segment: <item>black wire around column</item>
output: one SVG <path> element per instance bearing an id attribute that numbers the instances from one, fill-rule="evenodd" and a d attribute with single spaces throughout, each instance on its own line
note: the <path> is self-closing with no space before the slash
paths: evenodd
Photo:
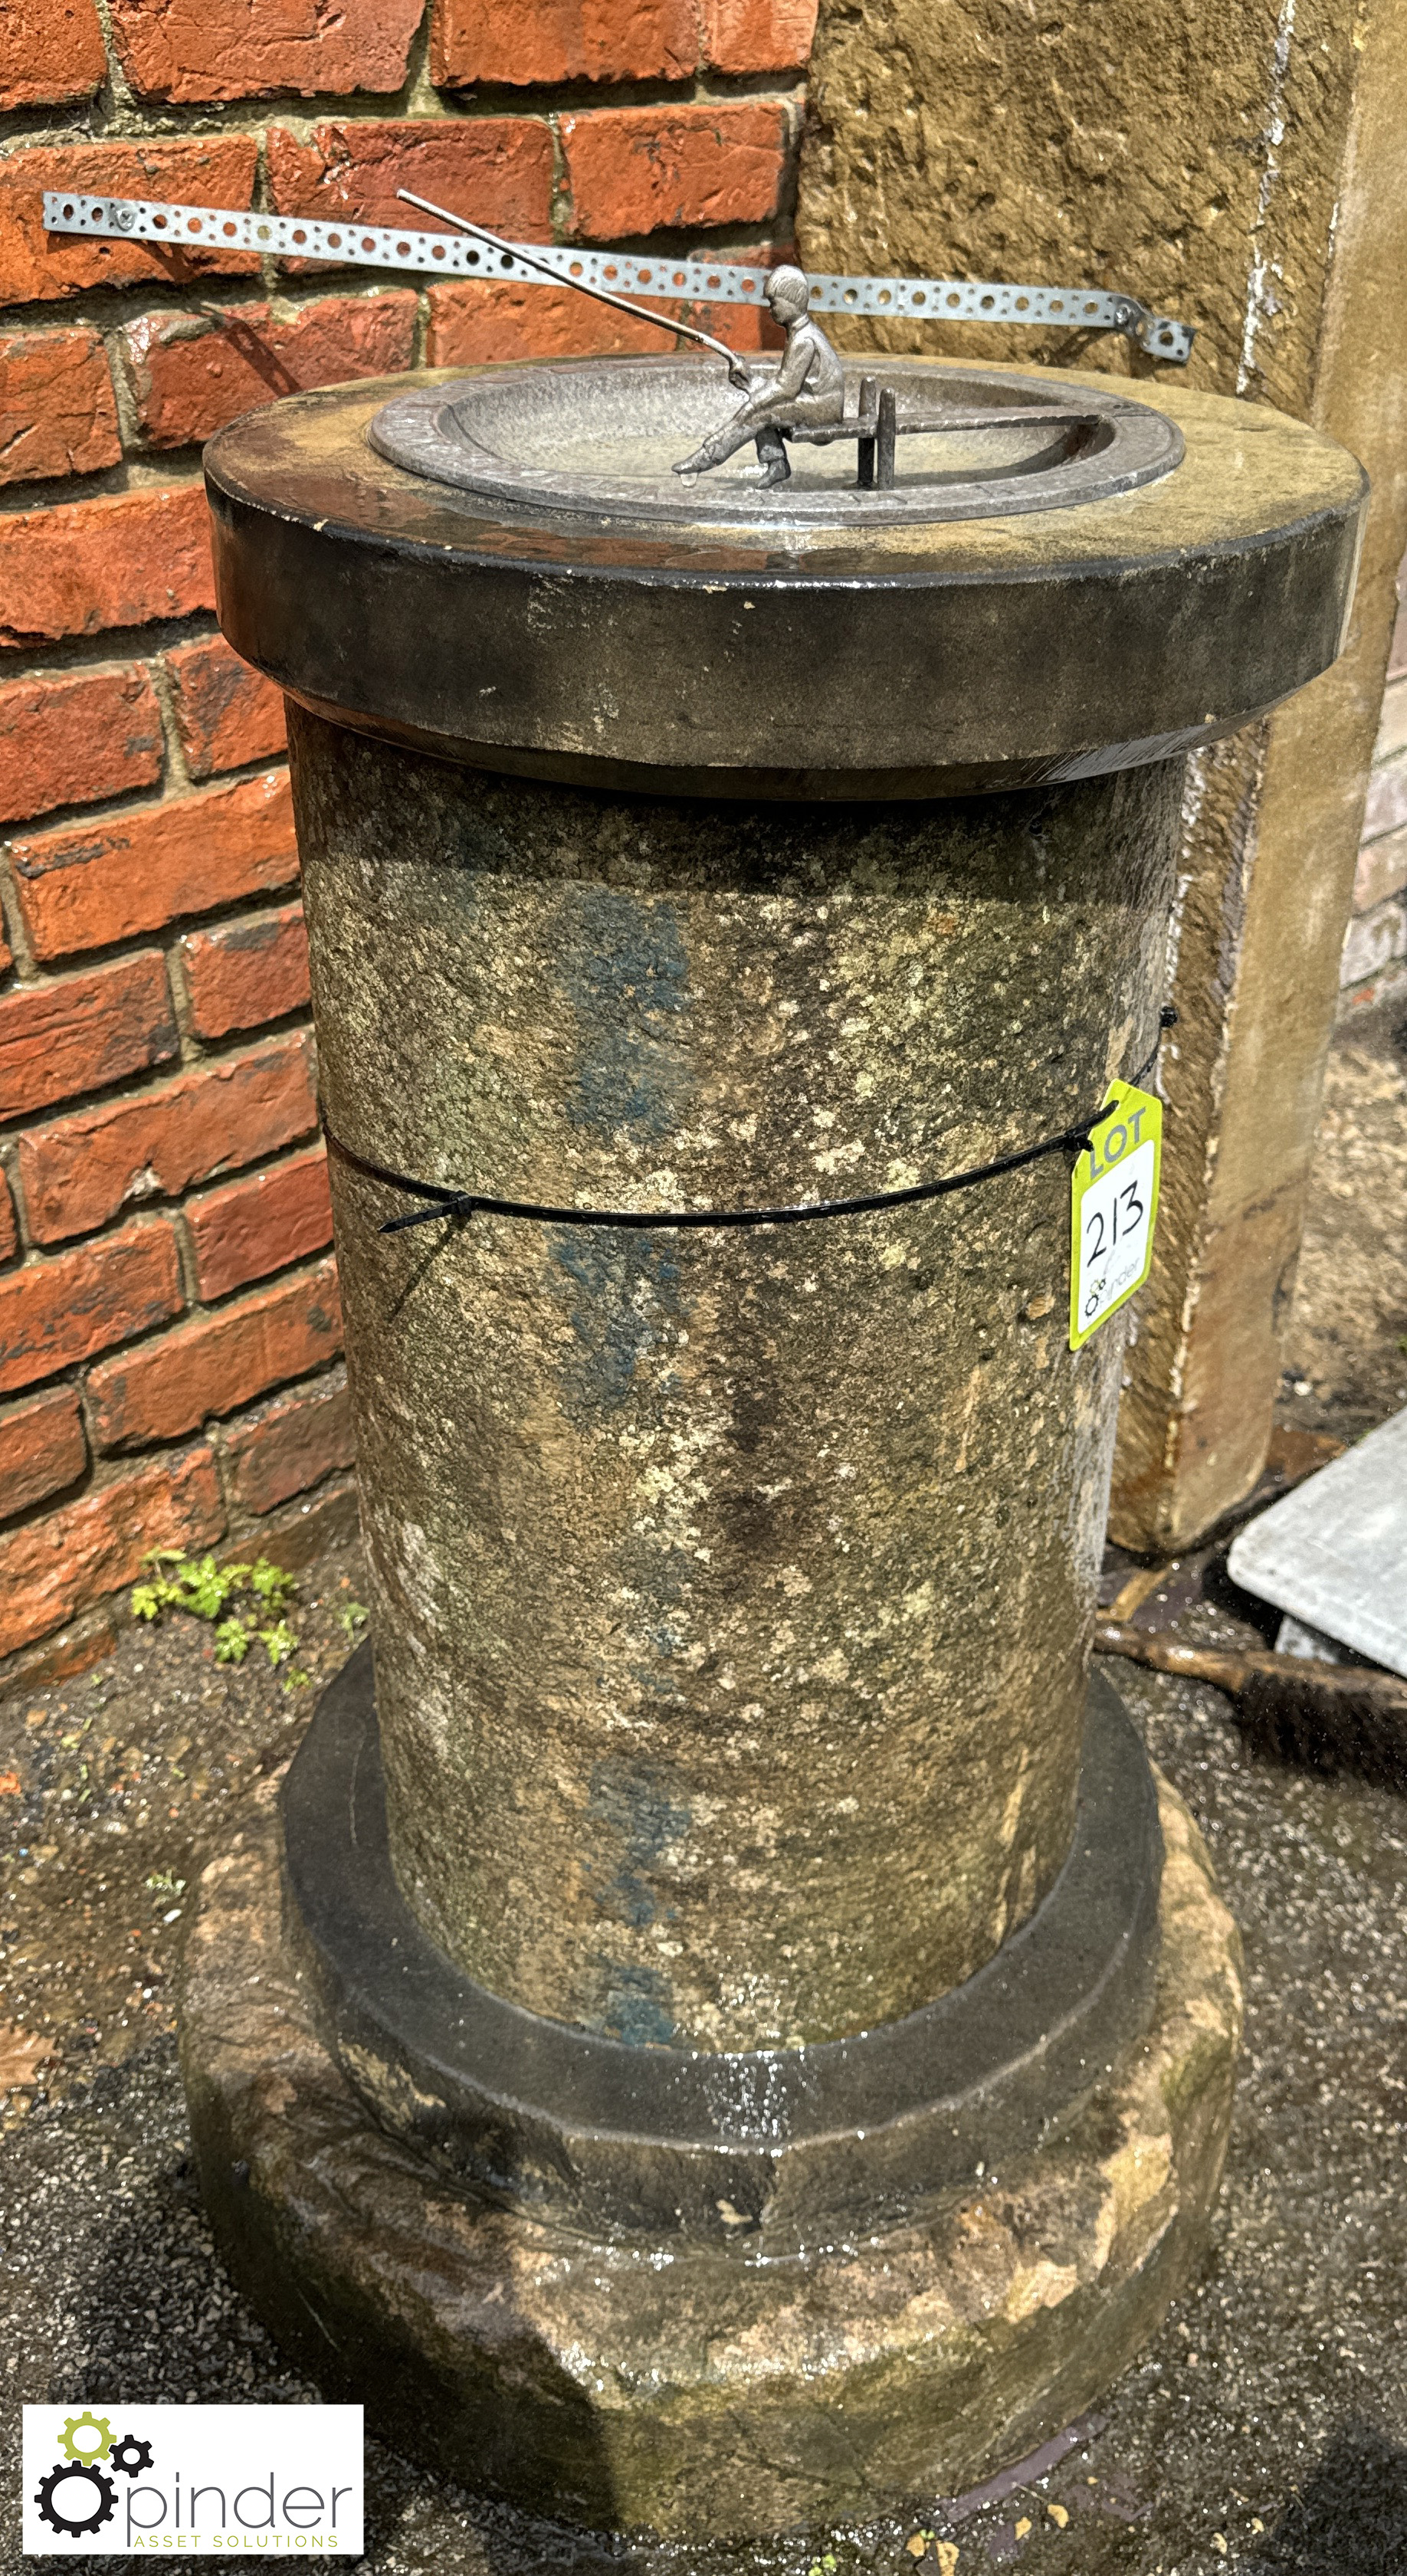
<path id="1" fill-rule="evenodd" d="M 589 1208 L 512 1200 L 421 1180 L 360 1154 L 335 1134 L 319 1101 L 319 1118 L 329 1152 L 347 1167 L 394 1190 L 431 1203 L 383 1223 L 378 1230 L 389 1235 L 440 1219 L 487 1215 L 567 1226 L 638 1231 L 735 1229 L 794 1224 L 878 1212 L 937 1200 L 1025 1167 L 1053 1153 L 1086 1149 L 1098 1127 L 1116 1114 L 1114 1105 L 1102 1107 L 1091 1116 L 1039 1141 L 960 1172 L 899 1189 L 832 1200 L 758 1208 L 655 1211 Z M 1179 1014 L 1167 1005 L 1160 1012 L 1158 1043 L 1130 1079 L 1130 1087 L 1138 1089 L 1157 1064 L 1162 1032 L 1176 1024 Z"/>

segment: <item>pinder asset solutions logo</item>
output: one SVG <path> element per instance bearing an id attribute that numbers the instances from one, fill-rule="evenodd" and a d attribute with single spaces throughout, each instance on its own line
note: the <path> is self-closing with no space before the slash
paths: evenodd
<path id="1" fill-rule="evenodd" d="M 24 2548 L 27 2554 L 121 2553 L 178 2549 L 188 2554 L 264 2551 L 318 2556 L 359 2554 L 362 2549 L 362 2410 L 358 2407 L 188 2406 L 64 2410 L 47 2407 L 24 2407 Z"/>

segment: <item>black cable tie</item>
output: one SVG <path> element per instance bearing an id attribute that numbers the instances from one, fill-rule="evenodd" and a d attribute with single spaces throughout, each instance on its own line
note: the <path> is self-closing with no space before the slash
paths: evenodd
<path id="1" fill-rule="evenodd" d="M 401 1232 L 432 1221 L 482 1214 L 568 1226 L 628 1230 L 725 1230 L 789 1224 L 865 1214 L 930 1202 L 1027 1166 L 1054 1152 L 1087 1150 L 1098 1127 L 1114 1115 L 1116 1104 L 1105 1105 L 1090 1117 L 1036 1143 L 961 1172 L 899 1189 L 841 1199 L 754 1209 L 655 1211 L 586 1208 L 515 1201 L 420 1180 L 362 1156 L 334 1134 L 320 1100 L 317 1113 L 328 1148 L 335 1158 L 364 1177 L 430 1204 L 381 1224 L 382 1235 Z M 1128 1086 L 1137 1090 L 1156 1065 L 1159 1048 L 1156 1044 Z M 1176 1023 L 1178 1014 L 1168 1005 L 1160 1014 L 1160 1030 Z"/>

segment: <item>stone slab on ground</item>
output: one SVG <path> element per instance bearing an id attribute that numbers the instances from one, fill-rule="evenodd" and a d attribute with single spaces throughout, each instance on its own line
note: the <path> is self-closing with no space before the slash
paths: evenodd
<path id="1" fill-rule="evenodd" d="M 1393 1671 L 1407 1676 L 1407 1411 L 1403 1410 L 1249 1524 L 1233 1541 L 1228 1564 L 1232 1578 L 1259 1599 L 1270 1601 L 1295 1619 Z"/>

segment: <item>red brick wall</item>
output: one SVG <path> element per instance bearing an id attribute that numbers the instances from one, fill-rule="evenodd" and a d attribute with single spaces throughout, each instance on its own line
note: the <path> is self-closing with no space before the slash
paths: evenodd
<path id="1" fill-rule="evenodd" d="M 0 1662 L 72 1626 L 76 1650 L 153 1543 L 254 1542 L 267 1517 L 344 1475 L 350 1460 L 326 1178 L 314 1123 L 315 1080 L 279 699 L 216 634 L 198 446 L 222 422 L 289 389 L 435 364 L 667 342 L 562 290 L 394 279 L 44 235 L 38 193 L 46 186 L 396 221 L 402 184 L 518 236 L 766 257 L 788 239 L 792 164 L 815 0 L 436 0 L 228 0 L 79 0 L 0 0 L 0 830 L 4 843 L 0 953 Z M 729 338 L 757 345 L 760 316 L 744 307 L 722 317 Z"/>

